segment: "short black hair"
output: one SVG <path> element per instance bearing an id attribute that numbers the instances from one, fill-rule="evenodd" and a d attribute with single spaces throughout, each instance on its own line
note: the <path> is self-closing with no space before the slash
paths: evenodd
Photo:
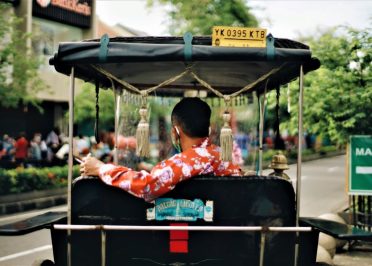
<path id="1" fill-rule="evenodd" d="M 192 137 L 207 137 L 209 134 L 210 119 L 211 115 L 211 110 L 208 104 L 200 99 L 196 97 L 190 97 L 188 98 L 184 98 L 179 102 L 175 106 L 172 112 L 171 117 L 172 121 L 178 124 L 182 129 L 187 136 Z"/>

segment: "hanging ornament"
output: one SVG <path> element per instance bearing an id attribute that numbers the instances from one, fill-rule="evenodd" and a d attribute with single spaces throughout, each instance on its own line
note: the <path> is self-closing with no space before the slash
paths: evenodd
<path id="1" fill-rule="evenodd" d="M 231 100 L 229 96 L 225 97 L 225 101 L 226 109 L 223 115 L 224 124 L 222 128 L 221 129 L 220 136 L 220 140 L 221 152 L 220 157 L 222 161 L 227 161 L 231 162 L 232 161 L 232 157 L 233 139 L 232 130 L 230 125 L 231 115 L 229 111 L 228 112 L 228 107 L 231 103 Z"/>
<path id="2" fill-rule="evenodd" d="M 147 104 L 147 95 L 143 94 L 145 95 L 142 95 L 142 106 L 139 111 L 140 116 L 140 120 L 136 131 L 136 155 L 142 157 L 149 157 L 150 152 L 149 131 L 148 113 Z"/>

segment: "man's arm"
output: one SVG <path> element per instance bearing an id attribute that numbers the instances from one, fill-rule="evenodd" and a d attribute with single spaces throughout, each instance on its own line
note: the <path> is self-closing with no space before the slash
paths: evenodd
<path id="1" fill-rule="evenodd" d="M 150 201 L 166 193 L 174 188 L 176 184 L 183 180 L 201 173 L 204 169 L 194 169 L 191 163 L 189 163 L 184 159 L 189 157 L 180 155 L 182 154 L 178 154 L 162 162 L 155 166 L 151 172 L 143 171 L 135 171 L 129 168 L 122 166 L 118 166 L 111 164 L 105 164 L 98 160 L 92 157 L 85 157 L 81 167 L 81 172 L 85 175 L 99 176 L 102 181 L 107 184 L 113 186 L 118 187 L 137 197 L 143 198 L 147 201 Z"/>

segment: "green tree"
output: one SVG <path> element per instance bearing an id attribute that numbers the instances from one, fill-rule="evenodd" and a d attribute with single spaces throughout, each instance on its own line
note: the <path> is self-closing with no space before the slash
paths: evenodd
<path id="1" fill-rule="evenodd" d="M 350 135 L 357 134 L 372 134 L 372 101 L 371 68 L 372 42 L 371 29 L 357 30 L 351 28 L 340 27 L 326 31 L 317 38 L 309 38 L 305 40 L 310 46 L 314 56 L 320 59 L 322 64 L 320 69 L 305 76 L 304 107 L 304 128 L 313 133 L 316 133 L 324 137 L 328 137 L 335 143 L 339 145 L 343 145 L 347 142 Z M 291 104 L 296 112 L 297 110 L 298 81 L 291 85 Z M 290 122 L 283 124 L 284 127 L 289 126 L 292 130 L 292 134 L 296 132 L 297 116 L 292 116 Z"/>
<path id="2" fill-rule="evenodd" d="M 0 3 L 0 13 L 2 14 L 0 17 L 0 106 L 9 107 L 16 107 L 21 103 L 25 104 L 30 103 L 36 106 L 38 101 L 35 96 L 38 91 L 46 88 L 45 84 L 40 78 L 38 74 L 38 70 L 40 63 L 39 59 L 32 53 L 31 49 L 27 49 L 27 40 L 32 37 L 19 29 L 22 18 L 17 18 L 12 12 L 11 8 L 7 4 Z"/>
<path id="3" fill-rule="evenodd" d="M 210 35 L 213 26 L 257 26 L 258 22 L 254 15 L 251 14 L 250 9 L 246 4 L 244 0 L 232 0 L 228 1 L 216 0 L 148 0 L 149 7 L 151 6 L 156 2 L 171 8 L 168 14 L 170 21 L 170 33 L 173 35 L 181 35 L 188 31 L 189 31 L 195 35 Z"/>

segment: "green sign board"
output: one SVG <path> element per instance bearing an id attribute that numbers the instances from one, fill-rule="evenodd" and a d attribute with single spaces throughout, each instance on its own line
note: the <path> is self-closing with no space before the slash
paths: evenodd
<path id="1" fill-rule="evenodd" d="M 372 195 L 372 135 L 368 135 L 364 136 L 350 136 L 349 155 L 349 194 Z"/>

